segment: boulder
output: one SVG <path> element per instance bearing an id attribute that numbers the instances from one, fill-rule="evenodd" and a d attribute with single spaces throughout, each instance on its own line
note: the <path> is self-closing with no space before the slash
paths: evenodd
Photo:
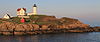
<path id="1" fill-rule="evenodd" d="M 7 22 L 0 24 L 0 31 L 13 31 L 14 27 L 15 29 L 15 24 L 10 22 Z"/>
<path id="2" fill-rule="evenodd" d="M 16 31 L 26 31 L 24 27 L 23 28 L 22 24 L 18 24 L 20 25 L 16 25 L 15 30 Z"/>
<path id="3" fill-rule="evenodd" d="M 48 30 L 49 28 L 48 29 L 49 25 L 42 25 L 41 31 L 42 30 Z"/>
<path id="4" fill-rule="evenodd" d="M 33 31 L 33 28 L 31 24 L 21 24 L 25 30 L 26 31 Z"/>
<path id="5" fill-rule="evenodd" d="M 14 35 L 25 35 L 27 33 L 23 32 L 14 32 Z"/>
<path id="6" fill-rule="evenodd" d="M 11 32 L 2 32 L 3 35 L 13 35 L 13 33 Z"/>
<path id="7" fill-rule="evenodd" d="M 25 32 L 30 35 L 36 34 L 36 32 Z"/>
<path id="8" fill-rule="evenodd" d="M 94 31 L 99 32 L 100 32 L 100 27 L 95 26 L 97 27 L 92 27 Z"/>
<path id="9" fill-rule="evenodd" d="M 6 25 L 7 24 L 0 24 L 0 31 L 8 31 L 8 29 Z"/>
<path id="10" fill-rule="evenodd" d="M 79 30 L 69 30 L 66 32 L 83 32 L 85 31 Z"/>
<path id="11" fill-rule="evenodd" d="M 40 30 L 39 25 L 35 24 L 31 25 L 33 26 L 34 30 L 39 30 L 39 28 Z"/>

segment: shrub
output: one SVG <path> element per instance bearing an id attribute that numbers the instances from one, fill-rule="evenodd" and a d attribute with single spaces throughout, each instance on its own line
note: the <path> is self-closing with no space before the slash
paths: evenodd
<path id="1" fill-rule="evenodd" d="M 4 23 L 0 21 L 0 25 L 2 23 Z"/>
<path id="2" fill-rule="evenodd" d="M 25 19 L 25 22 L 30 22 L 30 19 Z"/>
<path id="3" fill-rule="evenodd" d="M 20 20 L 22 18 L 17 17 L 13 17 L 13 18 L 7 20 L 7 21 L 17 23 L 21 23 Z"/>

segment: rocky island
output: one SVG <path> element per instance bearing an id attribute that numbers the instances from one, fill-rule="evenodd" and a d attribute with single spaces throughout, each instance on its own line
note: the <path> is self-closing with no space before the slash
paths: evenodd
<path id="1" fill-rule="evenodd" d="M 28 35 L 39 34 L 54 33 L 64 32 L 62 33 L 67 32 L 92 32 L 96 31 L 96 32 L 100 31 L 100 27 L 90 27 L 90 25 L 82 23 L 82 22 L 77 19 L 65 17 L 60 18 L 56 18 L 55 16 L 41 15 L 37 14 L 37 7 L 35 3 L 33 7 L 32 6 L 33 10 L 32 8 L 33 11 L 30 13 L 26 13 L 26 8 L 18 8 L 17 11 L 17 16 L 13 17 L 12 17 L 8 14 L 7 14 L 2 18 L 0 18 L 0 34 L 3 35 L 23 35 L 30 34 Z"/>
<path id="2" fill-rule="evenodd" d="M 82 23 L 82 22 L 77 19 L 70 18 L 66 17 L 63 17 L 59 19 L 54 16 L 40 15 L 32 15 L 28 17 L 31 17 L 29 18 L 25 18 L 24 17 L 25 21 L 24 23 L 20 22 L 21 20 L 21 18 L 17 17 L 13 17 L 10 19 L 8 19 L 0 18 L 0 34 L 3 35 L 23 35 L 30 34 L 28 35 L 39 34 L 52 33 L 67 32 L 89 32 L 100 31 L 100 27 L 90 27 L 90 25 Z"/>

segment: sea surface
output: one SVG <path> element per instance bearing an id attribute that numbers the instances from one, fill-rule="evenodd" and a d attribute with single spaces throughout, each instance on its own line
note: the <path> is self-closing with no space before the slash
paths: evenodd
<path id="1" fill-rule="evenodd" d="M 92 32 L 88 33 L 65 33 L 51 34 L 44 34 L 34 35 L 20 36 L 0 36 L 0 42 L 100 42 L 100 32 Z"/>

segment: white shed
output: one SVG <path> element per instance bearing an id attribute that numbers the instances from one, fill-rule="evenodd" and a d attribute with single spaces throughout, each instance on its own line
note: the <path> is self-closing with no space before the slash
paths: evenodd
<path id="1" fill-rule="evenodd" d="M 10 15 L 9 14 L 5 14 L 3 18 L 8 19 L 10 19 Z"/>

